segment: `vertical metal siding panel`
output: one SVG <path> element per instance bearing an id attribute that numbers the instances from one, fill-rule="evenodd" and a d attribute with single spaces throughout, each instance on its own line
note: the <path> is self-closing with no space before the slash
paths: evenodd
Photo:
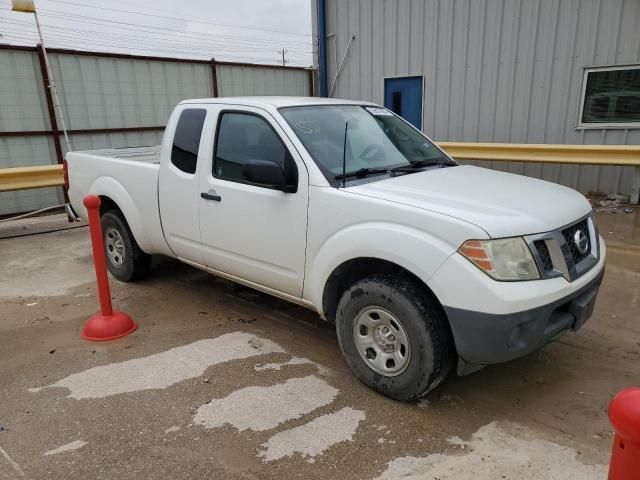
<path id="1" fill-rule="evenodd" d="M 363 40 L 360 36 L 358 27 L 361 16 L 359 9 L 359 4 L 358 0 L 349 0 L 347 6 L 348 10 L 349 36 L 353 34 L 357 37 L 352 41 L 348 55 L 345 60 L 345 79 L 348 84 L 348 95 L 353 98 L 362 99 L 362 93 L 359 86 L 361 82 L 360 63 L 359 59 L 364 53 L 362 49 Z"/>
<path id="2" fill-rule="evenodd" d="M 541 57 L 545 57 L 545 49 L 548 48 L 551 54 L 546 63 L 548 67 L 540 87 L 540 100 L 544 106 L 544 112 L 532 108 L 531 122 L 541 128 L 541 143 L 553 143 L 558 141 L 549 138 L 549 125 L 558 118 L 550 112 L 555 108 L 555 102 L 561 103 L 563 98 L 556 98 L 560 90 L 559 86 L 565 82 L 558 81 L 558 71 L 563 72 L 562 64 L 557 61 L 559 56 L 566 57 L 569 43 L 567 35 L 572 31 L 569 27 L 564 31 L 559 30 L 566 17 L 566 8 L 563 10 L 563 3 L 570 6 L 570 2 L 563 2 L 559 0 L 554 0 L 554 13 L 552 34 L 552 39 L 548 45 L 541 50 Z M 541 178 L 550 181 L 559 181 L 561 165 L 542 165 Z M 557 136 L 555 131 L 553 136 Z"/>
<path id="3" fill-rule="evenodd" d="M 334 70 L 329 82 L 329 88 L 334 85 L 332 96 L 340 98 L 349 96 L 347 89 L 342 86 L 344 79 L 340 71 L 340 77 L 335 78 L 338 72 L 339 63 L 344 54 L 350 33 L 347 18 L 348 13 L 347 4 L 342 1 L 335 1 L 335 9 L 336 33 L 333 38 L 335 47 L 334 50 Z"/>
<path id="4" fill-rule="evenodd" d="M 464 72 L 463 111 L 462 126 L 462 137 L 471 141 L 477 141 L 481 99 L 484 76 L 484 49 L 487 20 L 486 16 L 487 10 L 487 0 L 478 0 L 470 3 L 468 9 L 469 23 L 467 42 L 467 57 Z M 475 21 L 471 19 L 482 19 L 482 21 Z"/>
<path id="5" fill-rule="evenodd" d="M 382 35 L 383 39 L 381 52 L 382 58 L 380 59 L 383 69 L 383 77 L 395 76 L 395 51 L 396 37 L 397 39 L 395 28 L 395 0 L 384 0 L 382 6 L 383 11 L 382 20 Z"/>
<path id="6" fill-rule="evenodd" d="M 37 54 L 30 52 L 0 50 L 0 131 L 37 130 L 41 130 L 50 128 Z"/>
<path id="7" fill-rule="evenodd" d="M 509 135 L 511 118 L 511 106 L 513 99 L 513 95 L 518 39 L 518 33 L 520 21 L 520 0 L 506 0 L 503 5 L 504 11 L 502 18 L 502 33 L 501 38 L 502 42 L 498 51 L 499 58 L 499 64 L 496 93 L 496 115 L 490 120 L 495 126 L 492 140 L 496 142 L 506 142 L 510 141 Z"/>
<path id="8" fill-rule="evenodd" d="M 425 0 L 425 6 L 423 20 L 424 27 L 422 41 L 423 48 L 422 57 L 422 61 L 424 76 L 424 89 L 423 104 L 425 121 L 422 129 L 430 136 L 435 135 L 436 123 L 438 119 L 436 117 L 436 102 L 437 96 L 436 83 L 438 67 L 439 33 L 439 0 Z"/>
<path id="9" fill-rule="evenodd" d="M 424 66 L 422 62 L 423 57 L 422 52 L 425 45 L 424 38 L 424 28 L 425 26 L 423 22 L 425 5 L 426 1 L 422 0 L 410 0 L 409 11 L 410 32 L 408 50 L 408 75 L 424 75 Z M 423 109 L 424 107 L 424 98 L 423 100 Z"/>
<path id="10" fill-rule="evenodd" d="M 482 72 L 482 82 L 478 93 L 479 97 L 479 102 L 477 122 L 475 139 L 489 142 L 494 141 L 495 121 L 498 94 L 497 85 L 500 68 L 500 50 L 502 42 L 502 27 L 504 11 L 502 7 L 502 0 L 486 0 L 485 9 L 484 41 L 481 66 Z"/>
<path id="11" fill-rule="evenodd" d="M 468 56 L 469 20 L 469 2 L 465 0 L 452 1 L 452 32 L 451 55 L 449 60 L 451 65 L 450 87 L 447 95 L 450 113 L 448 117 L 447 128 L 447 138 L 452 141 L 458 141 L 464 139 L 463 126 L 465 103 L 465 93 L 466 65 Z"/>
<path id="12" fill-rule="evenodd" d="M 366 79 L 373 79 L 372 60 L 373 51 L 372 30 L 371 26 L 373 20 L 372 18 L 373 8 L 363 8 L 362 2 L 365 1 L 369 4 L 369 0 L 357 0 L 357 12 L 355 16 L 357 24 L 356 39 L 358 50 L 358 54 L 352 57 L 352 62 L 358 62 L 359 77 L 354 80 L 359 98 L 365 99 L 369 99 L 373 97 L 373 86 L 372 82 Z"/>
<path id="13" fill-rule="evenodd" d="M 282 95 L 305 96 L 310 94 L 309 89 L 308 72 L 303 71 L 227 65 L 217 65 L 217 71 L 220 96 L 259 95 Z"/>
<path id="14" fill-rule="evenodd" d="M 62 105 L 69 129 L 131 127 L 163 125 L 167 121 L 169 111 L 180 101 L 186 98 L 206 97 L 210 95 L 210 69 L 208 65 L 183 63 L 98 57 L 62 54 L 51 54 L 51 61 Z"/>
<path id="15" fill-rule="evenodd" d="M 435 81 L 435 127 L 433 131 L 434 138 L 438 140 L 452 140 L 448 127 L 450 112 L 450 93 L 452 77 L 452 58 L 454 27 L 453 9 L 454 5 L 454 1 L 444 0 L 436 0 L 439 6 L 438 17 L 439 30 L 441 33 L 439 41 L 439 47 L 437 58 Z"/>
<path id="16" fill-rule="evenodd" d="M 410 59 L 409 59 L 411 27 L 411 4 L 410 0 L 396 0 L 396 16 L 394 24 L 394 28 L 396 31 L 395 39 L 396 47 L 396 67 L 394 72 L 394 76 L 405 76 L 409 74 L 409 67 Z"/>
<path id="17" fill-rule="evenodd" d="M 371 7 L 372 11 L 371 40 L 372 38 L 372 64 L 371 68 L 373 77 L 371 80 L 372 90 L 372 95 L 371 100 L 380 104 L 383 104 L 383 88 L 384 66 L 384 9 L 385 0 L 374 0 Z M 364 1 L 368 4 L 368 0 Z"/>

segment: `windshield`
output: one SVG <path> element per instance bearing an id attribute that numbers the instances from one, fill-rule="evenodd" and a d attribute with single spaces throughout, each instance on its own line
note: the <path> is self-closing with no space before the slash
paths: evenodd
<path id="1" fill-rule="evenodd" d="M 383 174 L 390 168 L 395 167 L 428 166 L 432 164 L 455 164 L 424 136 L 400 118 L 384 108 L 353 105 L 315 105 L 317 106 L 286 107 L 279 110 L 331 183 L 335 183 L 335 178 L 343 173 L 343 155 L 346 161 L 346 174 L 356 172 Z M 375 170 L 370 173 L 364 170 Z"/>

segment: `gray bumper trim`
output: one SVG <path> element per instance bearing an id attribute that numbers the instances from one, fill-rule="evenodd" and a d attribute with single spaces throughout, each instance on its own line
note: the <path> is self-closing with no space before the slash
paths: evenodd
<path id="1" fill-rule="evenodd" d="M 597 294 L 604 275 L 604 268 L 597 276 L 581 289 L 550 304 L 524 311 L 508 314 L 492 314 L 472 311 L 443 306 L 448 317 L 459 357 L 467 363 L 485 365 L 500 363 L 524 356 L 540 348 L 567 330 L 580 328 L 591 315 Z"/>

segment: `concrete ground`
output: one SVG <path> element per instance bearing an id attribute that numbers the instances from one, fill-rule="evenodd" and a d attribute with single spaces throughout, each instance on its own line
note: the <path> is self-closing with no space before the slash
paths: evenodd
<path id="1" fill-rule="evenodd" d="M 578 333 L 571 333 L 527 358 L 488 368 L 465 378 L 451 377 L 439 390 L 416 404 L 394 402 L 364 387 L 351 374 L 340 353 L 334 332 L 312 312 L 211 276 L 171 260 L 157 259 L 150 279 L 133 285 L 111 281 L 115 306 L 131 314 L 140 327 L 133 335 L 109 343 L 81 341 L 78 330 L 97 307 L 87 227 L 29 235 L 68 226 L 58 217 L 0 228 L 0 303 L 0 478 L 75 478 L 366 479 L 605 479 L 612 437 L 605 409 L 614 392 L 640 382 L 640 213 L 601 215 L 598 224 L 610 247 L 607 271 L 593 318 Z"/>

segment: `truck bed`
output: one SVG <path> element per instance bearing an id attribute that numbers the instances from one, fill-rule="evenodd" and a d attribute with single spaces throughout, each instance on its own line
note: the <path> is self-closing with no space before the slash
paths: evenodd
<path id="1" fill-rule="evenodd" d="M 147 146 L 143 147 L 117 148 L 68 152 L 66 156 L 69 180 L 69 188 L 68 195 L 74 211 L 82 218 L 87 217 L 82 198 L 88 193 L 101 196 L 107 201 L 111 200 L 120 208 L 141 248 L 148 253 L 170 253 L 164 239 L 159 214 L 158 191 L 158 179 L 160 167 L 161 146 Z"/>

